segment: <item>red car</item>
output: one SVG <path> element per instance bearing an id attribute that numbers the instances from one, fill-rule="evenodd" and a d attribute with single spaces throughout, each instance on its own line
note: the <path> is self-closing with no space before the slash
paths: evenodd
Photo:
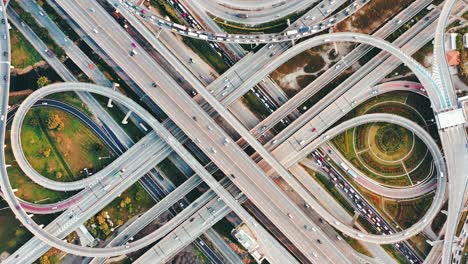
<path id="1" fill-rule="evenodd" d="M 135 48 L 138 46 L 136 44 L 132 42 L 131 45 L 134 49 Z"/>
<path id="2" fill-rule="evenodd" d="M 316 128 L 312 128 L 311 131 L 314 132 L 316 131 Z"/>

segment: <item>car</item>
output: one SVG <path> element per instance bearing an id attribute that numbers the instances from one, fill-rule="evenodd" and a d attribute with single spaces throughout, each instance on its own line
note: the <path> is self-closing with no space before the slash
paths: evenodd
<path id="1" fill-rule="evenodd" d="M 230 174 L 230 176 L 234 179 L 235 179 L 235 175 L 234 174 Z"/>
<path id="2" fill-rule="evenodd" d="M 311 132 L 315 132 L 317 130 L 314 126 L 311 130 Z"/>
<path id="3" fill-rule="evenodd" d="M 338 235 L 336 235 L 336 238 L 341 241 L 343 239 Z"/>
<path id="4" fill-rule="evenodd" d="M 321 240 L 319 239 L 315 240 L 318 242 L 316 243 L 322 244 Z"/>
<path id="5" fill-rule="evenodd" d="M 154 81 L 152 84 L 152 87 L 157 88 L 158 87 L 156 83 Z"/>
<path id="6" fill-rule="evenodd" d="M 6 23 L 5 19 L 1 19 L 1 23 L 4 24 Z"/>
<path id="7" fill-rule="evenodd" d="M 130 248 L 130 245 L 128 243 L 125 247 L 126 249 Z"/>
<path id="8" fill-rule="evenodd" d="M 308 203 L 304 203 L 304 207 L 306 208 L 310 208 L 310 205 Z"/>
<path id="9" fill-rule="evenodd" d="M 124 173 L 125 172 L 125 168 L 121 168 L 123 169 L 120 169 L 120 173 Z"/>
<path id="10" fill-rule="evenodd" d="M 318 256 L 316 252 L 312 252 L 312 254 L 315 258 L 316 257 Z"/>
<path id="11" fill-rule="evenodd" d="M 204 242 L 200 240 L 200 245 L 205 246 Z"/>
<path id="12" fill-rule="evenodd" d="M 133 42 L 132 41 L 131 45 L 134 49 L 135 48 L 138 46 Z"/>
<path id="13" fill-rule="evenodd" d="M 195 63 L 193 59 L 194 58 L 189 58 L 189 62 L 190 64 L 194 64 Z"/>
<path id="14" fill-rule="evenodd" d="M 272 144 L 275 144 L 279 141 L 276 139 L 272 141 Z"/>
<path id="15" fill-rule="evenodd" d="M 212 147 L 211 149 L 210 149 L 212 153 L 217 153 L 216 149 Z"/>
<path id="16" fill-rule="evenodd" d="M 325 221 L 321 218 L 319 218 L 319 222 L 323 224 L 324 222 Z"/>
<path id="17" fill-rule="evenodd" d="M 287 213 L 287 216 L 292 219 L 293 219 L 293 216 L 289 213 Z"/>
<path id="18" fill-rule="evenodd" d="M 39 11 L 39 15 L 42 16 L 44 16 L 44 13 L 41 11 Z"/>
<path id="19" fill-rule="evenodd" d="M 6 56 L 4 57 L 8 56 L 8 52 L 6 51 L 4 51 L 3 54 L 3 56 Z"/>

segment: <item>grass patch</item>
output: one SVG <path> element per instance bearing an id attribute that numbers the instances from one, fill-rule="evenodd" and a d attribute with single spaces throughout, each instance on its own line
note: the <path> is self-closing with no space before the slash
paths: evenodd
<path id="1" fill-rule="evenodd" d="M 95 97 L 101 105 L 111 116 L 119 125 L 125 116 L 126 114 L 127 113 L 123 113 L 113 102 L 114 106 L 115 107 L 109 108 L 107 106 L 108 99 L 101 96 L 95 96 Z M 143 138 L 145 134 L 132 122 L 130 120 L 127 125 L 120 125 L 133 141 L 136 142 L 142 138 Z"/>
<path id="2" fill-rule="evenodd" d="M 242 99 L 241 99 L 250 110 L 261 120 L 267 117 L 270 113 L 262 102 L 255 95 L 252 91 L 248 91 L 247 93 L 243 95 Z"/>
<path id="3" fill-rule="evenodd" d="M 157 168 L 173 183 L 177 186 L 181 185 L 182 183 L 186 181 L 187 177 L 186 179 L 185 175 L 167 158 L 157 165 Z"/>
<path id="4" fill-rule="evenodd" d="M 50 135 L 48 135 L 44 118 L 44 112 L 40 109 L 32 109 L 26 116 L 22 127 L 21 140 L 23 147 L 24 153 L 32 167 L 41 174 L 46 177 L 53 180 L 68 181 L 74 180 L 73 174 L 67 164 L 63 162 L 62 158 L 54 146 L 51 141 Z"/>
<path id="5" fill-rule="evenodd" d="M 253 26 L 246 25 L 229 21 L 225 21 L 219 18 L 212 17 L 215 22 L 225 31 L 229 33 L 237 34 L 254 33 L 277 33 L 283 31 L 288 27 L 287 20 L 289 19 L 292 23 L 298 19 L 315 6 L 309 6 L 308 8 L 299 12 L 288 15 L 277 20 L 272 21 L 265 23 L 260 24 Z"/>
<path id="6" fill-rule="evenodd" d="M 50 203 L 59 201 L 69 197 L 71 193 L 62 192 L 58 192 L 47 189 L 33 182 L 30 178 L 26 176 L 15 161 L 15 159 L 11 150 L 10 136 L 8 135 L 5 139 L 5 143 L 7 146 L 5 149 L 5 154 L 6 164 L 12 165 L 8 169 L 8 174 L 12 187 L 18 189 L 16 196 L 24 200 L 33 202 L 37 201 L 39 203 Z"/>
<path id="7" fill-rule="evenodd" d="M 356 239 L 353 238 L 346 235 L 341 234 L 341 237 L 355 250 L 360 253 L 370 257 L 374 257 L 373 256 L 361 242 Z M 340 231 L 339 233 L 341 233 Z"/>
<path id="8" fill-rule="evenodd" d="M 82 112 L 88 115 L 91 115 L 92 113 L 78 96 L 75 92 L 64 92 L 62 93 L 55 93 L 50 95 L 45 98 L 50 99 L 52 99 L 60 101 L 70 105 L 78 109 Z"/>
<path id="9" fill-rule="evenodd" d="M 54 52 L 59 58 L 65 56 L 65 51 L 54 41 L 50 35 L 48 30 L 40 25 L 32 15 L 28 12 L 23 9 L 15 0 L 10 0 L 10 5 L 20 17 L 38 36 L 42 40 L 47 44 L 48 48 Z"/>
<path id="10" fill-rule="evenodd" d="M 139 183 L 134 184 L 109 204 L 99 213 L 85 222 L 85 226 L 89 229 L 92 235 L 101 239 L 105 239 L 120 226 L 136 215 L 145 212 L 154 205 L 154 201 Z"/>
<path id="11" fill-rule="evenodd" d="M 54 180 L 63 181 L 72 181 L 80 179 L 87 176 L 83 169 L 86 168 L 91 172 L 95 172 L 103 168 L 114 159 L 106 148 L 102 141 L 78 119 L 60 110 L 48 108 L 44 109 L 32 109 L 29 114 L 29 118 L 25 121 L 22 136 L 22 143 L 29 161 L 34 168 L 43 174 Z M 64 125 L 62 130 L 52 130 L 47 128 L 47 120 L 50 115 L 56 115 L 60 117 Z M 100 160 L 99 157 L 109 157 Z M 47 152 L 51 153 L 47 157 Z"/>
<path id="12" fill-rule="evenodd" d="M 406 156 L 410 150 L 413 151 L 403 160 L 409 172 L 422 162 L 421 166 L 411 172 L 410 177 L 415 182 L 425 179 L 429 173 L 432 157 L 429 155 L 425 157 L 427 148 L 419 138 L 415 138 L 415 147 L 411 149 L 412 141 L 412 134 L 405 129 L 401 129 L 397 136 L 407 143 L 400 143 L 400 147 L 391 150 L 395 153 L 385 152 L 381 145 L 387 144 L 382 138 L 384 134 L 385 130 L 380 131 L 379 127 L 384 127 L 388 125 L 384 123 L 378 123 L 374 124 L 370 124 L 351 129 L 335 137 L 332 141 L 339 151 L 358 169 L 368 176 L 384 184 L 398 186 L 406 186 L 411 184 L 401 163 L 389 162 L 385 162 L 373 156 L 375 155 L 386 160 L 397 160 Z M 421 100 L 421 96 L 411 96 L 406 93 L 390 93 L 373 98 L 363 103 L 349 113 L 338 122 L 341 122 L 368 113 L 375 113 L 390 112 L 404 117 L 414 121 L 421 125 L 424 125 L 423 119 L 428 120 L 433 114 L 426 111 L 419 112 L 419 108 L 426 106 L 426 99 Z M 370 146 L 373 152 L 369 151 L 368 139 L 381 138 L 382 140 L 376 140 L 372 141 Z M 362 151 L 358 155 L 355 151 Z M 406 102 L 409 106 L 401 104 Z M 417 114 L 413 109 L 414 107 L 418 112 Z M 393 177 L 397 175 L 404 175 L 399 177 Z M 397 131 L 393 129 L 391 131 Z"/>
<path id="13" fill-rule="evenodd" d="M 402 229 L 407 229 L 422 218 L 421 217 L 425 213 L 432 203 L 433 199 L 433 193 L 414 200 L 402 201 L 384 200 L 384 210 L 388 216 L 396 222 Z"/>
<path id="14" fill-rule="evenodd" d="M 210 47 L 208 42 L 201 40 L 187 37 L 183 37 L 183 42 L 189 46 L 196 54 L 215 69 L 220 75 L 229 69 L 229 66 L 224 61 L 220 55 L 219 55 Z"/>
<path id="15" fill-rule="evenodd" d="M 214 68 L 218 73 L 222 73 L 229 69 L 229 67 L 219 55 L 210 47 L 208 42 L 201 40 L 186 37 L 182 37 L 184 43 L 189 46 L 192 50 L 206 62 Z M 166 1 L 160 0 L 150 0 L 151 6 L 155 7 L 163 17 L 168 17 L 172 21 L 179 24 L 187 24 L 180 19 L 175 11 Z"/>
<path id="16" fill-rule="evenodd" d="M 42 58 L 40 55 L 33 47 L 21 34 L 16 27 L 12 25 L 12 29 L 10 31 L 11 55 L 11 61 L 12 65 L 16 68 L 24 68 L 28 66 L 31 66 L 38 62 L 42 60 Z"/>
<path id="17" fill-rule="evenodd" d="M 382 248 L 392 257 L 399 263 L 407 263 L 407 259 L 392 245 L 381 245 Z"/>
<path id="18" fill-rule="evenodd" d="M 347 23 L 351 23 L 352 26 L 360 32 L 364 33 L 368 33 L 372 32 L 378 28 L 383 22 L 389 19 L 409 5 L 414 1 L 412 0 L 397 0 L 393 1 L 381 0 L 376 0 L 370 2 L 364 6 L 359 10 L 351 17 L 343 21 L 336 26 L 340 31 L 344 31 L 347 27 Z"/>
<path id="19" fill-rule="evenodd" d="M 314 179 L 330 194 L 334 197 L 336 201 L 342 205 L 346 211 L 352 215 L 354 215 L 354 209 L 338 191 L 335 187 L 333 183 L 326 177 L 306 167 L 301 165 L 311 176 Z"/>
<path id="20" fill-rule="evenodd" d="M 439 212 L 436 216 L 431 224 L 431 229 L 437 234 L 439 233 L 443 226 L 447 218 L 447 215 L 441 212 Z M 448 205 L 447 202 L 442 206 L 441 210 L 447 210 Z"/>
<path id="21" fill-rule="evenodd" d="M 2 223 L 0 230 L 0 252 L 7 251 L 5 252 L 13 253 L 17 249 L 27 242 L 32 236 L 32 234 L 28 232 L 28 230 L 20 225 L 20 222 L 16 219 L 14 214 L 8 209 L 0 211 L 0 223 Z M 3 201 L 1 207 L 7 206 Z"/>

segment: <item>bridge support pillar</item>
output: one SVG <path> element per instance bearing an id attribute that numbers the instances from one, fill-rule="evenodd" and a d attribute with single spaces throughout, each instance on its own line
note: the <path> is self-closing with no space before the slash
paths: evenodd
<path id="1" fill-rule="evenodd" d="M 427 243 L 432 246 L 443 244 L 444 241 L 442 240 L 430 241 L 432 240 L 426 240 Z"/>
<path id="2" fill-rule="evenodd" d="M 124 124 L 128 124 L 128 119 L 132 113 L 132 111 L 128 111 L 121 123 Z"/>
<path id="3" fill-rule="evenodd" d="M 355 213 L 352 219 L 351 226 L 354 226 L 356 223 L 358 219 L 358 218 L 360 215 L 358 211 L 355 211 Z"/>
<path id="4" fill-rule="evenodd" d="M 109 98 L 107 106 L 108 108 L 112 108 L 113 106 L 112 101 L 113 100 Z M 117 87 L 121 86 L 117 83 L 113 83 L 112 89 L 115 91 L 117 88 Z"/>

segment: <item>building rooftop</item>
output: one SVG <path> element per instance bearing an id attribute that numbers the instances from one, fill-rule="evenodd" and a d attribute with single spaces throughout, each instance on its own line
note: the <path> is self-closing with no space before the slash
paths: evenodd
<path id="1" fill-rule="evenodd" d="M 456 50 L 451 50 L 453 51 L 449 51 L 446 53 L 448 65 L 451 66 L 458 66 L 460 63 L 460 52 Z"/>

